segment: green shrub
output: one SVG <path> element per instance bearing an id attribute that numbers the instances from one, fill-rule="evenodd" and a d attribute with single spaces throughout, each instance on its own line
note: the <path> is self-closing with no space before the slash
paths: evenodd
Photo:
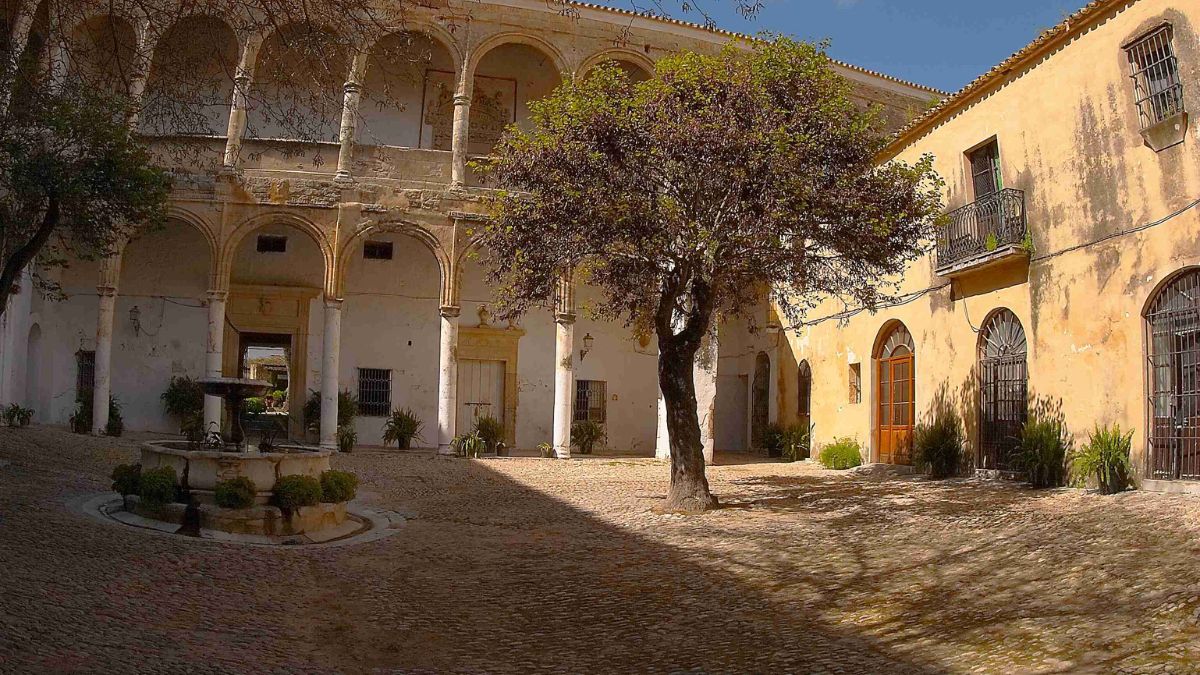
<path id="1" fill-rule="evenodd" d="M 1085 486 L 1090 478 L 1094 477 L 1102 494 L 1114 494 L 1124 490 L 1132 485 L 1133 468 L 1130 457 L 1133 431 L 1123 434 L 1118 424 L 1111 427 L 1097 425 L 1090 434 L 1088 442 L 1081 448 L 1072 454 L 1070 460 L 1070 471 L 1072 483 L 1079 487 Z"/>
<path id="2" fill-rule="evenodd" d="M 358 436 L 356 431 L 352 425 L 338 427 L 337 432 L 337 443 L 340 452 L 351 453 L 358 440 Z"/>
<path id="3" fill-rule="evenodd" d="M 338 427 L 350 425 L 358 414 L 358 398 L 348 390 L 342 390 L 338 395 L 338 416 L 337 423 Z M 303 414 L 307 428 L 314 431 L 319 430 L 321 410 L 321 393 L 316 390 L 310 390 L 310 395 L 303 408 Z"/>
<path id="4" fill-rule="evenodd" d="M 141 474 L 141 464 L 122 464 L 115 467 L 111 473 L 112 485 L 112 489 L 123 497 L 138 494 Z"/>
<path id="5" fill-rule="evenodd" d="M 314 506 L 322 500 L 322 489 L 321 482 L 315 477 L 300 475 L 289 475 L 278 478 L 273 490 L 275 503 L 282 509 L 290 511 L 300 507 Z"/>
<path id="6" fill-rule="evenodd" d="M 478 458 L 486 449 L 486 443 L 482 437 L 475 432 L 468 434 L 459 435 L 452 440 L 451 445 L 455 452 L 458 456 Z"/>
<path id="7" fill-rule="evenodd" d="M 7 426 L 20 428 L 27 426 L 30 422 L 34 413 L 32 409 L 25 408 L 15 403 L 4 409 L 3 414 L 4 421 Z"/>
<path id="8" fill-rule="evenodd" d="M 93 421 L 92 408 L 93 396 L 91 390 L 81 394 L 77 402 L 76 411 L 69 417 L 69 423 L 73 432 L 83 434 L 91 434 Z M 109 420 L 106 426 L 105 433 L 110 436 L 120 436 L 123 432 L 124 427 L 120 404 L 115 398 L 110 396 L 109 405 Z"/>
<path id="9" fill-rule="evenodd" d="M 948 406 L 938 408 L 932 415 L 930 420 L 916 425 L 913 438 L 913 464 L 917 469 L 926 473 L 937 480 L 960 474 L 965 463 L 964 448 L 965 435 L 961 418 L 956 410 Z"/>
<path id="10" fill-rule="evenodd" d="M 819 462 L 828 469 L 844 470 L 856 467 L 862 464 L 861 450 L 858 441 L 850 438 L 838 438 L 834 443 L 825 445 L 819 453 Z"/>
<path id="11" fill-rule="evenodd" d="M 537 447 L 542 458 L 556 458 L 556 454 L 553 447 L 550 443 L 542 442 Z"/>
<path id="12" fill-rule="evenodd" d="M 780 439 L 781 446 L 780 455 L 785 461 L 790 462 L 800 461 L 809 458 L 811 449 L 811 436 L 815 425 L 804 426 L 800 425 L 794 425 L 783 430 Z"/>
<path id="13" fill-rule="evenodd" d="M 275 401 L 280 402 L 285 402 L 287 399 L 287 389 L 279 389 L 272 392 L 271 396 Z"/>
<path id="14" fill-rule="evenodd" d="M 214 489 L 215 501 L 219 507 L 234 509 L 241 509 L 253 506 L 257 490 L 255 484 L 250 478 L 243 476 L 233 478 L 217 482 Z"/>
<path id="15" fill-rule="evenodd" d="M 399 449 L 410 449 L 413 439 L 420 439 L 423 422 L 408 408 L 394 410 L 385 422 L 383 430 L 383 441 L 385 446 L 394 442 Z"/>
<path id="16" fill-rule="evenodd" d="M 178 489 L 178 479 L 175 469 L 170 466 L 162 466 L 141 472 L 138 482 L 138 495 L 144 503 L 150 506 L 161 506 L 176 500 Z"/>
<path id="17" fill-rule="evenodd" d="M 479 418 L 476 422 L 474 431 L 483 439 L 488 452 L 496 452 L 503 440 L 504 434 L 504 428 L 502 423 L 494 417 L 488 416 L 484 416 Z"/>
<path id="18" fill-rule="evenodd" d="M 571 444 L 579 449 L 580 454 L 591 454 L 595 446 L 604 436 L 604 428 L 598 423 L 591 420 L 575 422 L 571 428 Z"/>
<path id="19" fill-rule="evenodd" d="M 161 396 L 166 414 L 180 420 L 181 430 L 196 416 L 203 417 L 204 394 L 199 382 L 187 376 L 174 376 Z"/>
<path id="20" fill-rule="evenodd" d="M 265 413 L 267 409 L 266 403 L 264 397 L 249 397 L 244 400 L 242 410 L 245 415 L 257 415 Z"/>
<path id="21" fill-rule="evenodd" d="M 766 426 L 762 433 L 762 449 L 767 452 L 768 457 L 781 457 L 783 452 L 786 430 L 779 424 L 771 423 Z"/>
<path id="22" fill-rule="evenodd" d="M 1012 460 L 1013 467 L 1027 474 L 1027 480 L 1032 486 L 1040 488 L 1062 486 L 1066 472 L 1066 462 L 1072 443 L 1072 439 L 1061 418 L 1033 415 L 1025 424 Z"/>
<path id="23" fill-rule="evenodd" d="M 322 473 L 319 480 L 322 493 L 321 501 L 327 503 L 334 503 L 347 502 L 355 498 L 359 480 L 355 474 L 336 470 L 327 470 Z"/>

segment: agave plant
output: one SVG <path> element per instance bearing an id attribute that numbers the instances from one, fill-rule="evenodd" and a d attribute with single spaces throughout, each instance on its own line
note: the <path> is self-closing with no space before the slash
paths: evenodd
<path id="1" fill-rule="evenodd" d="M 423 423 L 410 408 L 403 408 L 394 410 L 384 423 L 383 432 L 383 441 L 385 445 L 395 442 L 399 449 L 410 449 L 413 439 L 421 439 L 421 431 L 423 427 Z"/>

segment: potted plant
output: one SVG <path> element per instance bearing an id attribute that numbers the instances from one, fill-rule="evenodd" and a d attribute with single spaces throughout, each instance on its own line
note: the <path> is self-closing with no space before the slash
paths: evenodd
<path id="1" fill-rule="evenodd" d="M 589 420 L 575 422 L 572 426 L 571 431 L 571 444 L 579 449 L 580 454 L 592 454 L 594 447 L 604 436 L 604 431 L 602 426 L 597 422 Z"/>
<path id="2" fill-rule="evenodd" d="M 179 422 L 181 433 L 187 433 L 188 429 L 193 426 L 195 418 L 203 416 L 204 398 L 203 390 L 197 381 L 188 376 L 176 376 L 171 378 L 168 388 L 161 394 L 165 412 Z"/>
<path id="3" fill-rule="evenodd" d="M 1070 471 L 1072 484 L 1080 488 L 1094 478 L 1101 494 L 1109 495 L 1123 491 L 1132 484 L 1133 469 L 1130 457 L 1133 431 L 1124 434 L 1118 424 L 1110 427 L 1097 425 L 1090 434 L 1088 442 L 1071 455 L 1070 462 Z"/>
<path id="4" fill-rule="evenodd" d="M 385 446 L 393 442 L 397 444 L 397 448 L 404 450 L 410 449 L 413 439 L 421 439 L 421 431 L 423 427 L 423 423 L 409 408 L 395 409 L 386 420 L 383 429 L 383 441 Z"/>
<path id="5" fill-rule="evenodd" d="M 502 423 L 494 417 L 489 416 L 485 416 L 478 419 L 475 426 L 475 433 L 478 434 L 483 441 L 487 452 L 501 454 L 503 446 L 504 427 Z"/>

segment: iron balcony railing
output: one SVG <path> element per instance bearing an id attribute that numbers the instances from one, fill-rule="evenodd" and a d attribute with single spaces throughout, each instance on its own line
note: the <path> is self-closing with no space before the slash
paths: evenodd
<path id="1" fill-rule="evenodd" d="M 1026 239 L 1027 227 L 1024 192 L 1016 189 L 1003 189 L 949 213 L 949 222 L 939 234 L 937 245 L 937 268 L 942 270 L 961 262 L 1004 247 L 1023 243 Z"/>

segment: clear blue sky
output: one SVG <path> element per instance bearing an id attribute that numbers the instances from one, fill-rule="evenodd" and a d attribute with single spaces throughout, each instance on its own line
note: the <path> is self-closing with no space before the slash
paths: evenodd
<path id="1" fill-rule="evenodd" d="M 836 59 L 950 92 L 958 89 L 1034 39 L 1040 30 L 1047 29 L 1084 5 L 1087 0 L 764 0 L 764 6 L 755 18 L 747 20 L 737 14 L 735 0 L 698 0 L 720 28 L 752 34 L 767 30 L 809 40 L 831 39 L 830 55 Z M 702 17 L 695 11 L 680 11 L 680 0 L 659 0 L 672 17 L 702 23 Z M 627 9 L 655 8 L 652 0 L 592 0 Z"/>

